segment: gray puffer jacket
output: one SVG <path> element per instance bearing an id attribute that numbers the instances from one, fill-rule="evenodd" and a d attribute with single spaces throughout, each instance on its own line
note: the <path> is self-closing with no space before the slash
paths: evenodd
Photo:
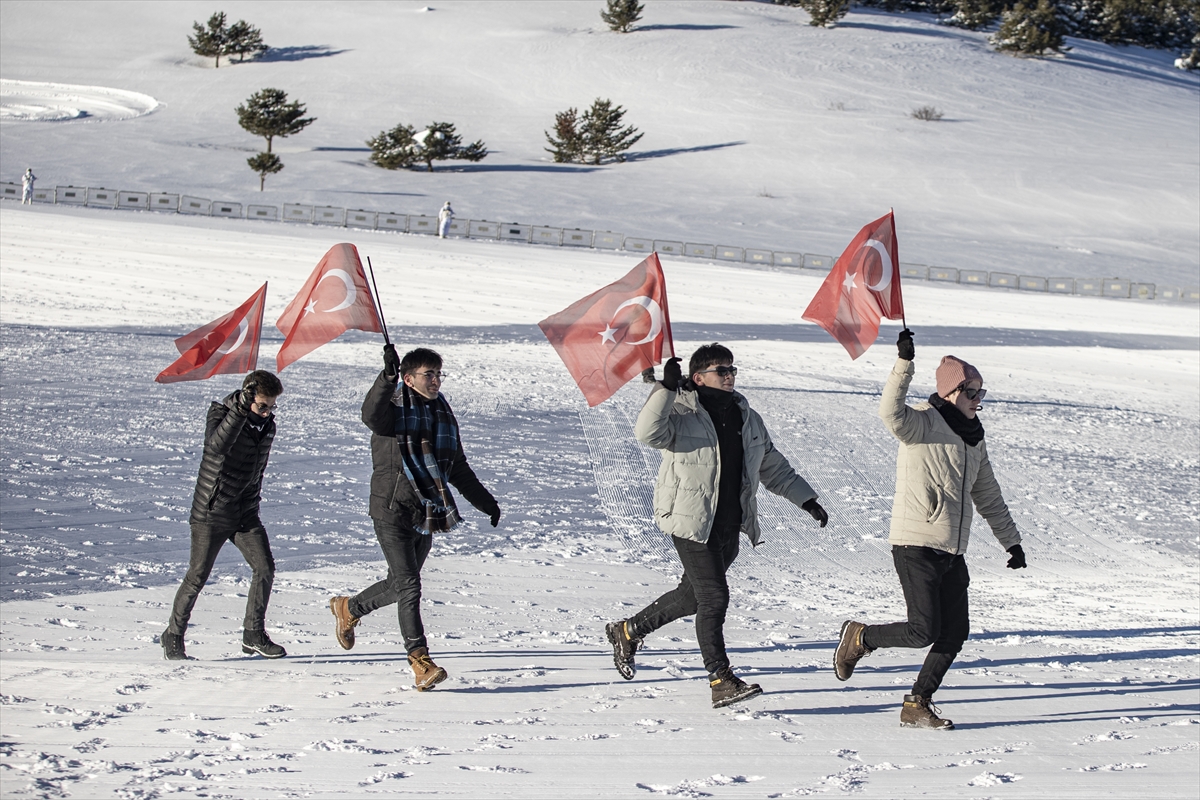
<path id="1" fill-rule="evenodd" d="M 886 382 L 878 411 L 887 428 L 900 442 L 889 542 L 894 545 L 923 546 L 954 554 L 964 554 L 968 547 L 973 510 L 977 509 L 989 524 L 995 536 L 1006 550 L 1022 540 L 1003 498 L 987 454 L 986 440 L 970 447 L 950 428 L 940 413 L 927 402 L 909 408 L 905 400 L 914 372 L 913 362 L 898 358 Z"/>
<path id="2" fill-rule="evenodd" d="M 717 503 L 721 469 L 716 429 L 708 413 L 700 406 L 696 392 L 668 390 L 659 383 L 655 385 L 636 422 L 635 434 L 640 443 L 664 451 L 654 494 L 654 518 L 662 531 L 677 537 L 703 543 L 710 535 Z M 757 492 L 760 484 L 798 506 L 817 497 L 816 493 L 775 448 L 760 415 L 751 409 L 743 396 L 735 391 L 736 402 L 741 411 L 744 464 L 741 498 L 742 518 L 741 530 L 756 547 L 761 538 L 757 515 Z"/>

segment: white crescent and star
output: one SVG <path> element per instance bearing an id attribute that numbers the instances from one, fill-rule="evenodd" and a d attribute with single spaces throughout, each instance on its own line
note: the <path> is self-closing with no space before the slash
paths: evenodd
<path id="1" fill-rule="evenodd" d="M 318 282 L 317 287 L 328 277 L 335 277 L 342 281 L 346 290 L 346 297 L 340 304 L 328 309 L 324 309 L 321 313 L 330 313 L 347 308 L 354 304 L 357 294 L 353 278 L 347 271 L 339 269 L 329 269 Z M 305 307 L 305 315 L 316 312 L 316 300 L 312 299 Z"/>
<path id="2" fill-rule="evenodd" d="M 662 331 L 664 319 L 661 307 L 655 300 L 647 296 L 638 296 L 622 303 L 614 310 L 613 319 L 626 307 L 637 306 L 645 309 L 650 316 L 651 324 L 650 330 L 644 338 L 639 340 L 624 343 L 630 345 L 637 345 L 649 343 L 656 339 Z M 602 337 L 602 343 L 610 342 L 617 345 L 615 334 L 619 328 L 614 328 L 610 320 L 605 330 L 597 333 Z"/>
<path id="3" fill-rule="evenodd" d="M 894 272 L 894 266 L 887 248 L 882 242 L 872 239 L 867 239 L 860 249 L 871 248 L 878 252 L 883 269 L 880 280 L 875 284 L 867 284 L 867 288 L 875 292 L 882 292 L 890 286 Z M 847 272 L 842 285 L 847 291 L 858 287 L 854 280 L 855 274 Z M 864 273 L 864 281 L 867 280 Z"/>
<path id="4" fill-rule="evenodd" d="M 237 330 L 237 337 L 233 344 L 228 346 L 224 345 L 217 349 L 217 353 L 225 355 L 239 348 L 246 338 L 248 331 L 248 322 L 244 319 L 240 321 Z M 228 336 L 225 341 L 228 342 Z"/>

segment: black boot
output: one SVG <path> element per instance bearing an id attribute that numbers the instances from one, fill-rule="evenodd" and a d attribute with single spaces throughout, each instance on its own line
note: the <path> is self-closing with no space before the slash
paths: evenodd
<path id="1" fill-rule="evenodd" d="M 165 660 L 190 660 L 185 651 L 184 639 L 182 635 L 177 634 L 173 634 L 168 631 L 163 633 L 160 637 L 160 642 L 162 646 Z"/>
<path id="2" fill-rule="evenodd" d="M 270 659 L 286 657 L 287 653 L 284 648 L 274 643 L 268 636 L 265 631 L 260 630 L 256 631 L 244 630 L 243 637 L 242 652 L 251 655 L 257 654 Z"/>
<path id="3" fill-rule="evenodd" d="M 625 620 L 608 623 L 605 630 L 608 640 L 613 646 L 613 657 L 615 666 L 624 679 L 631 680 L 636 672 L 634 658 L 637 651 L 642 642 L 642 638 L 632 634 L 630 620 Z"/>
<path id="4" fill-rule="evenodd" d="M 727 666 L 710 675 L 710 683 L 713 708 L 721 708 L 747 699 L 762 694 L 763 689 L 757 684 L 748 684 L 732 673 Z"/>

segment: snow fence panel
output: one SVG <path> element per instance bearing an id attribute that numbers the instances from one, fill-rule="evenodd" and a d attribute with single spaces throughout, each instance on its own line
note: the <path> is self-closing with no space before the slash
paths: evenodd
<path id="1" fill-rule="evenodd" d="M 797 253 L 779 252 L 777 251 L 773 253 L 773 262 L 775 266 L 801 268 L 803 261 L 803 257 L 801 253 Z"/>
<path id="2" fill-rule="evenodd" d="M 830 256 L 805 253 L 803 257 L 803 268 L 825 272 L 829 272 L 836 261 Z"/>
<path id="3" fill-rule="evenodd" d="M 680 242 L 663 240 L 654 240 L 653 246 L 654 251 L 664 255 L 681 256 L 684 252 L 684 243 Z"/>
<path id="4" fill-rule="evenodd" d="M 117 204 L 118 191 L 101 188 L 93 188 L 89 187 L 87 191 L 87 205 L 92 207 L 115 208 Z"/>
<path id="5" fill-rule="evenodd" d="M 593 238 L 593 247 L 597 249 L 614 250 L 620 249 L 625 238 L 623 234 L 604 231 L 595 231 Z"/>
<path id="6" fill-rule="evenodd" d="M 117 207 L 131 209 L 148 209 L 150 206 L 150 197 L 149 193 L 130 191 L 118 191 Z"/>
<path id="7" fill-rule="evenodd" d="M 82 205 L 86 204 L 87 194 L 87 187 L 59 186 L 56 189 L 55 203 L 63 204 Z"/>
<path id="8" fill-rule="evenodd" d="M 344 208 L 334 207 L 325 207 L 315 206 L 313 209 L 313 220 L 314 224 L 327 225 L 341 227 L 345 227 L 346 213 Z"/>
<path id="9" fill-rule="evenodd" d="M 965 285 L 988 285 L 988 272 L 981 270 L 959 270 L 959 283 Z"/>
<path id="10" fill-rule="evenodd" d="M 716 259 L 728 261 L 742 262 L 744 259 L 744 253 L 742 248 L 723 245 L 717 245 L 714 256 Z"/>
<path id="11" fill-rule="evenodd" d="M 1048 289 L 1048 279 L 1036 276 L 1020 276 L 1018 282 L 1019 289 L 1030 291 L 1046 292 Z"/>
<path id="12" fill-rule="evenodd" d="M 55 190 L 53 189 L 38 189 L 34 188 L 32 195 L 32 199 L 36 202 L 56 203 Z"/>
<path id="13" fill-rule="evenodd" d="M 906 280 L 928 280 L 929 269 L 926 265 L 911 263 L 902 263 L 900 265 L 900 274 L 902 278 Z"/>
<path id="14" fill-rule="evenodd" d="M 180 200 L 180 195 L 172 193 L 150 193 L 150 210 L 168 212 L 177 212 Z"/>
<path id="15" fill-rule="evenodd" d="M 285 203 L 283 207 L 283 218 L 285 221 L 309 223 L 313 222 L 313 206 L 301 204 L 297 204 Z"/>
<path id="16" fill-rule="evenodd" d="M 437 234 L 437 221 L 436 217 L 432 217 L 420 215 L 410 215 L 408 223 L 408 233 L 433 234 Z"/>
<path id="17" fill-rule="evenodd" d="M 1200 299 L 1200 287 L 1186 287 L 1181 290 L 1181 299 L 1194 302 Z"/>
<path id="18" fill-rule="evenodd" d="M 242 218 L 242 204 L 229 202 L 213 201 L 211 208 L 211 216 L 238 218 Z"/>
<path id="19" fill-rule="evenodd" d="M 180 197 L 179 209 L 179 213 L 184 214 L 209 215 L 211 210 L 211 201 L 207 199 L 185 195 Z"/>
<path id="20" fill-rule="evenodd" d="M 1130 298 L 1131 282 L 1127 280 L 1117 279 L 1109 279 L 1104 282 L 1103 291 L 1104 296 L 1108 297 L 1125 298 Z"/>
<path id="21" fill-rule="evenodd" d="M 468 229 L 467 234 L 470 238 L 489 239 L 493 239 L 498 238 L 499 226 L 497 223 L 481 220 L 470 220 L 468 223 Z"/>
<path id="22" fill-rule="evenodd" d="M 531 240 L 532 230 L 532 226 L 512 223 L 498 225 L 499 233 L 498 239 L 509 241 L 518 241 L 527 243 Z"/>
<path id="23" fill-rule="evenodd" d="M 583 247 L 591 248 L 592 244 L 594 232 L 590 230 L 578 229 L 564 229 L 562 243 L 564 246 Z"/>
<path id="24" fill-rule="evenodd" d="M 1052 293 L 1074 294 L 1074 279 L 1068 278 L 1050 278 L 1048 281 L 1048 291 Z"/>
<path id="25" fill-rule="evenodd" d="M 376 229 L 401 232 L 407 231 L 408 221 L 407 215 L 379 212 L 376 218 Z"/>
<path id="26" fill-rule="evenodd" d="M 1177 301 L 1183 299 L 1182 294 L 1182 290 L 1178 287 L 1158 287 L 1157 294 L 1157 298 L 1160 299 L 1172 301 Z"/>
<path id="27" fill-rule="evenodd" d="M 928 281 L 949 282 L 958 283 L 958 270 L 954 268 L 934 267 L 930 267 Z"/>
<path id="28" fill-rule="evenodd" d="M 550 227 L 538 226 L 534 226 L 531 235 L 531 242 L 536 244 L 561 245 L 562 241 L 562 229 Z"/>
<path id="29" fill-rule="evenodd" d="M 715 258 L 715 253 L 716 249 L 715 245 L 690 243 L 686 243 L 684 251 L 685 255 L 691 257 L 706 258 L 710 259 Z"/>
<path id="30" fill-rule="evenodd" d="M 1018 284 L 1018 276 L 1009 273 L 991 272 L 988 277 L 988 286 L 995 288 L 1017 288 Z"/>
<path id="31" fill-rule="evenodd" d="M 624 250 L 631 252 L 641 252 L 648 253 L 653 252 L 653 240 L 634 237 L 627 237 L 624 241 Z"/>
<path id="32" fill-rule="evenodd" d="M 1095 279 L 1077 279 L 1074 283 L 1074 293 L 1080 295 L 1095 296 L 1099 296 L 1103 295 L 1103 281 Z"/>
<path id="33" fill-rule="evenodd" d="M 447 235 L 466 237 L 468 234 L 470 220 L 462 220 L 456 219 L 451 221 L 447 227 Z"/>
<path id="34" fill-rule="evenodd" d="M 1131 297 L 1144 300 L 1151 300 L 1155 298 L 1155 284 L 1147 283 L 1133 283 L 1131 286 Z"/>
<path id="35" fill-rule="evenodd" d="M 255 219 L 275 221 L 279 216 L 279 211 L 277 207 L 269 205 L 263 205 L 251 204 L 247 206 L 246 215 L 248 219 Z"/>
<path id="36" fill-rule="evenodd" d="M 19 184 L 8 182 L 2 182 L 0 185 L 0 195 L 5 199 L 15 199 L 20 200 L 22 196 L 22 188 Z"/>
<path id="37" fill-rule="evenodd" d="M 377 225 L 377 216 L 376 212 L 360 210 L 347 210 L 346 214 L 345 223 L 347 227 L 351 227 L 365 229 L 374 230 Z"/>
<path id="38" fill-rule="evenodd" d="M 768 250 L 754 249 L 745 249 L 745 262 L 752 263 L 769 265 L 773 265 L 773 252 Z"/>

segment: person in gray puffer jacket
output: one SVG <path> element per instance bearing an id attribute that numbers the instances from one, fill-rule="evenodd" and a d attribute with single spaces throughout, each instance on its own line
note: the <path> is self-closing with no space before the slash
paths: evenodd
<path id="1" fill-rule="evenodd" d="M 1010 557 L 1006 566 L 1015 570 L 1026 566 L 1020 535 L 1003 498 L 988 456 L 983 427 L 977 415 L 986 392 L 980 372 L 973 366 L 951 355 L 945 356 L 936 370 L 937 390 L 926 403 L 911 407 L 904 402 L 914 373 L 913 334 L 906 327 L 898 339 L 899 356 L 889 376 L 880 403 L 879 413 L 889 431 L 900 441 L 889 543 L 907 605 L 908 621 L 872 626 L 852 620 L 844 621 L 833 663 L 838 680 L 848 680 L 859 660 L 879 647 L 931 648 L 910 694 L 905 696 L 901 714 L 901 726 L 944 730 L 953 729 L 953 722 L 939 717 L 931 699 L 969 634 L 968 588 L 970 580 L 965 559 L 973 513 L 978 510 Z"/>

